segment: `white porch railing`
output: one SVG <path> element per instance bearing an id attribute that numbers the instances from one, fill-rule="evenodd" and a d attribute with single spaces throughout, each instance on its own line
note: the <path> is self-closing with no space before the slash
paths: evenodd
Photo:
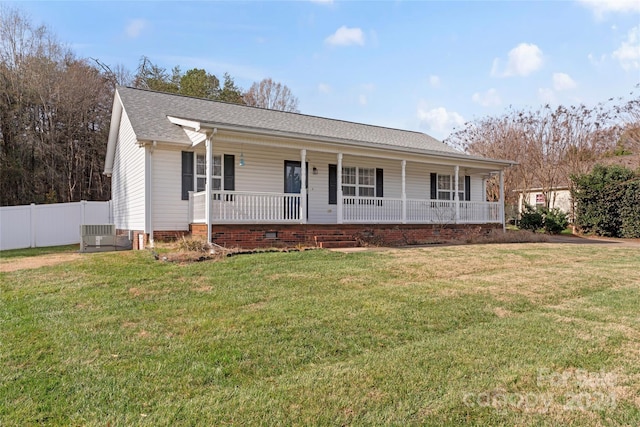
<path id="1" fill-rule="evenodd" d="M 455 205 L 453 201 L 443 200 L 431 200 L 409 199 L 407 201 L 407 214 L 406 223 L 455 223 Z"/>
<path id="2" fill-rule="evenodd" d="M 481 202 L 438 200 L 406 199 L 406 209 L 403 209 L 403 200 L 398 198 L 363 197 L 346 196 L 343 199 L 343 223 L 359 224 L 374 223 L 452 224 L 457 223 L 501 223 L 500 202 Z M 211 217 L 212 223 L 302 223 L 301 208 L 301 199 L 299 194 L 228 191 L 212 191 Z M 191 223 L 206 223 L 205 206 L 205 192 L 190 193 L 189 204 L 189 218 Z"/>
<path id="3" fill-rule="evenodd" d="M 213 223 L 297 223 L 301 221 L 300 208 L 300 194 L 229 191 L 212 191 L 211 218 Z M 206 203 L 205 191 L 204 192 L 190 193 L 189 206 L 189 215 L 191 223 L 206 223 L 205 207 Z"/>
<path id="4" fill-rule="evenodd" d="M 345 196 L 343 199 L 343 223 L 402 223 L 402 200 L 393 198 L 367 197 Z"/>
<path id="5" fill-rule="evenodd" d="M 460 202 L 458 223 L 502 223 L 500 216 L 501 214 L 500 203 L 498 202 L 480 202 L 462 201 Z"/>

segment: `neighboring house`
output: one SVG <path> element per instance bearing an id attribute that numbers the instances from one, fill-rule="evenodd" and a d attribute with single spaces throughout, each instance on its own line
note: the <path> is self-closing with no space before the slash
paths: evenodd
<path id="1" fill-rule="evenodd" d="M 544 188 L 531 188 L 526 191 L 519 191 L 519 200 L 518 204 L 520 214 L 522 212 L 526 203 L 534 207 L 548 207 L 551 209 L 556 208 L 570 215 L 573 211 L 572 206 L 572 199 L 569 187 L 565 185 L 554 187 L 545 193 Z"/>
<path id="2" fill-rule="evenodd" d="M 556 208 L 568 214 L 570 221 L 573 221 L 573 215 L 574 209 L 570 186 L 566 183 L 553 187 L 546 192 L 539 185 L 525 190 L 516 190 L 518 193 L 518 213 L 522 213 L 526 202 L 533 207 L 543 207 Z M 599 164 L 608 166 L 613 165 L 619 165 L 634 170 L 640 169 L 640 155 L 636 154 L 625 155 L 604 157 L 588 163 L 585 167 L 589 170 L 595 165 Z"/>
<path id="3" fill-rule="evenodd" d="M 504 227 L 504 193 L 498 202 L 486 202 L 485 182 L 494 174 L 500 175 L 512 162 L 487 159 L 466 155 L 423 133 L 400 130 L 124 87 L 118 87 L 115 96 L 104 173 L 111 178 L 114 223 L 120 232 L 129 232 L 137 246 L 138 241 L 153 243 L 154 239 L 173 238 L 191 232 L 220 244 L 245 247 L 315 243 L 324 246 L 348 244 L 367 239 L 394 244 L 442 240 L 469 229 L 485 231 Z"/>

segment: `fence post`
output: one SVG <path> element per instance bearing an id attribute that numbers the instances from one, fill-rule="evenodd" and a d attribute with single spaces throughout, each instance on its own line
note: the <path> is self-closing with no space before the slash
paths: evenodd
<path id="1" fill-rule="evenodd" d="M 85 224 L 86 214 L 85 216 L 86 210 L 86 200 L 81 200 L 80 203 L 80 217 L 81 215 L 80 221 L 80 225 L 84 225 Z"/>
<path id="2" fill-rule="evenodd" d="M 30 247 L 35 249 L 36 245 L 36 215 L 35 211 L 37 206 L 33 203 L 31 203 L 29 213 L 30 211 Z"/>

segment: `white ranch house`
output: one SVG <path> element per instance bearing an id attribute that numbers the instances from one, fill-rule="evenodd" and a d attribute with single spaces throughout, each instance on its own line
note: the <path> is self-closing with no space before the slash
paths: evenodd
<path id="1" fill-rule="evenodd" d="M 470 224 L 496 228 L 504 227 L 502 172 L 512 162 L 474 157 L 459 152 L 426 134 L 305 115 L 244 106 L 126 87 L 118 87 L 115 94 L 104 174 L 112 178 L 113 219 L 118 230 L 136 235 L 142 235 L 151 246 L 155 239 L 172 237 L 193 231 L 219 243 L 246 246 L 283 242 L 318 240 L 318 236 L 340 235 L 365 230 L 370 234 L 389 233 L 393 230 L 410 230 L 414 236 L 433 235 L 436 226 L 454 230 Z M 501 199 L 495 203 L 486 200 L 485 181 L 496 174 L 501 178 Z"/>

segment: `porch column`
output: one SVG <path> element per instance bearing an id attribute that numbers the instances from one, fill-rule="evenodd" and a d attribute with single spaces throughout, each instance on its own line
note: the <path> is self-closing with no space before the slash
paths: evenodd
<path id="1" fill-rule="evenodd" d="M 406 186 L 406 160 L 402 160 L 401 166 L 402 174 L 402 191 L 401 195 L 402 201 L 402 224 L 406 224 L 407 213 L 407 209 Z"/>
<path id="2" fill-rule="evenodd" d="M 302 224 L 307 224 L 307 198 L 306 167 L 306 149 L 301 149 L 300 153 L 301 157 L 301 174 L 300 205 L 300 219 Z"/>
<path id="3" fill-rule="evenodd" d="M 338 152 L 337 159 L 337 203 L 336 207 L 337 215 L 337 224 L 343 224 L 343 202 L 342 179 L 342 166 L 343 154 Z"/>
<path id="4" fill-rule="evenodd" d="M 210 245 L 213 242 L 211 237 L 212 233 L 211 214 L 211 191 L 212 187 L 211 182 L 212 156 L 212 135 L 207 133 L 207 137 L 205 142 L 206 152 L 205 162 L 206 168 L 205 193 L 205 214 L 207 229 L 207 241 Z"/>
<path id="5" fill-rule="evenodd" d="M 500 197 L 499 195 L 500 202 L 499 207 L 499 213 L 501 218 L 501 222 L 503 227 L 503 232 L 506 232 L 505 211 L 505 204 L 504 181 L 504 171 L 500 169 L 499 178 L 500 181 L 499 186 Z"/>
<path id="6" fill-rule="evenodd" d="M 455 167 L 454 188 L 454 193 L 455 215 L 455 223 L 459 222 L 460 215 L 459 206 L 459 167 L 457 164 Z"/>

